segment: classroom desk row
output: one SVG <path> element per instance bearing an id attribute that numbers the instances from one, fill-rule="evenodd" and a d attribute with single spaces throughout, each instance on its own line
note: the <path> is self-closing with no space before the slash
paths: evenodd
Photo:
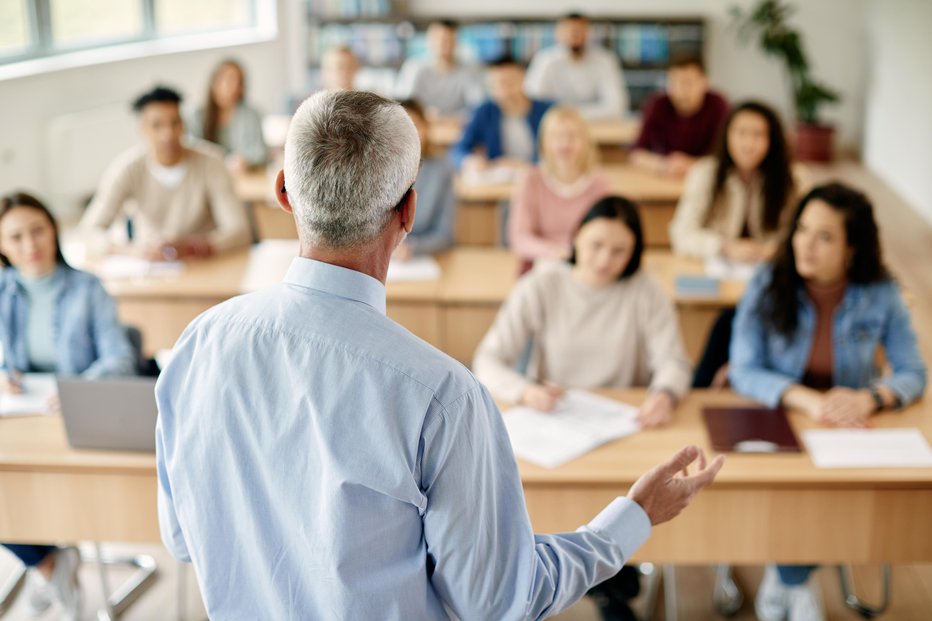
<path id="1" fill-rule="evenodd" d="M 645 242 L 648 247 L 670 247 L 668 229 L 682 191 L 682 180 L 657 174 L 628 164 L 606 164 L 604 169 L 615 192 L 639 203 Z M 510 200 L 513 187 L 512 182 L 476 185 L 458 175 L 455 184 L 457 207 L 454 238 L 458 245 L 500 246 L 503 239 L 502 225 L 504 221 L 499 212 L 499 205 Z M 259 170 L 237 176 L 234 180 L 237 195 L 245 202 L 252 204 L 260 238 L 293 238 L 296 234 L 291 216 L 281 211 L 274 200 L 272 182 L 266 171 Z"/>
<path id="2" fill-rule="evenodd" d="M 593 120 L 588 122 L 590 132 L 593 139 L 600 147 L 626 147 L 636 142 L 641 126 L 640 119 L 628 117 L 623 119 L 609 119 Z M 431 121 L 428 133 L 429 142 L 437 147 L 448 148 L 457 143 L 462 135 L 463 127 L 463 121 L 455 118 L 442 118 Z"/>
<path id="3" fill-rule="evenodd" d="M 491 325 L 501 304 L 510 293 L 518 277 L 520 261 L 506 250 L 497 248 L 459 247 L 436 257 L 442 271 L 438 280 L 414 282 L 389 282 L 387 286 L 387 314 L 413 333 L 460 361 L 469 364 L 479 342 Z M 260 264 L 257 256 L 260 246 L 205 260 L 188 262 L 180 275 L 105 280 L 104 285 L 117 301 L 120 320 L 142 330 L 147 353 L 171 347 L 188 323 L 208 308 L 242 293 L 275 284 L 280 281 L 297 251 L 297 243 L 275 241 L 285 251 L 264 254 Z M 669 296 L 677 305 L 687 350 L 695 361 L 702 348 L 709 328 L 721 308 L 735 305 L 743 292 L 743 282 L 723 281 L 716 295 L 704 297 L 685 297 L 676 291 L 675 282 L 679 274 L 704 274 L 703 262 L 672 255 L 669 251 L 652 250 L 644 254 L 644 267 L 656 275 Z"/>
<path id="4" fill-rule="evenodd" d="M 757 564 L 774 561 L 793 563 L 932 563 L 932 539 L 926 535 L 932 512 L 932 469 L 857 469 L 823 470 L 814 467 L 806 453 L 773 455 L 730 455 L 716 482 L 701 494 L 680 517 L 656 529 L 636 558 L 643 561 L 695 564 L 722 562 Z M 156 504 L 156 477 L 154 455 L 69 449 L 61 421 L 57 415 L 0 419 L 0 497 L 18 499 L 0 504 L 0 540 L 8 542 L 111 541 L 151 543 L 159 541 Z M 683 400 L 670 427 L 644 432 L 610 443 L 556 469 L 544 469 L 518 460 L 529 513 L 536 532 L 571 531 L 595 516 L 614 497 L 625 494 L 636 478 L 686 444 L 695 444 L 712 454 L 701 420 L 701 407 L 745 404 L 746 400 L 727 392 L 695 391 Z M 917 427 L 932 441 L 932 401 L 927 400 L 898 412 L 875 417 L 876 427 Z M 606 392 L 610 396 L 635 405 L 644 400 L 644 389 Z M 800 413 L 790 413 L 790 423 L 799 432 L 815 425 Z"/>

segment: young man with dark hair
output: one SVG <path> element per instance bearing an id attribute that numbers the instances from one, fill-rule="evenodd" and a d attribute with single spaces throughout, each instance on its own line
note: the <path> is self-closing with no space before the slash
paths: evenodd
<path id="1" fill-rule="evenodd" d="M 184 126 L 180 112 L 181 96 L 174 90 L 159 86 L 137 98 L 132 106 L 138 117 L 145 144 L 136 146 L 121 155 L 111 164 L 82 220 L 82 227 L 89 229 L 108 229 L 122 212 L 132 220 L 132 243 L 152 260 L 166 260 L 189 256 L 207 256 L 249 243 L 249 226 L 244 206 L 234 193 L 231 179 L 225 165 L 222 151 L 202 141 L 183 142 Z"/>
<path id="2" fill-rule="evenodd" d="M 496 165 L 516 168 L 537 160 L 538 129 L 543 116 L 552 102 L 531 99 L 524 93 L 523 86 L 525 71 L 523 66 L 510 56 L 503 56 L 488 64 L 490 98 L 475 110 L 465 128 L 461 139 L 454 147 L 452 153 L 455 164 L 468 172 L 486 169 L 491 161 L 496 160 Z"/>
<path id="3" fill-rule="evenodd" d="M 677 176 L 684 175 L 695 159 L 711 152 L 717 139 L 729 107 L 724 97 L 709 89 L 708 79 L 702 61 L 699 57 L 681 57 L 673 61 L 668 70 L 666 91 L 653 96 L 644 106 L 641 133 L 633 148 L 632 159 L 634 163 L 661 173 Z"/>

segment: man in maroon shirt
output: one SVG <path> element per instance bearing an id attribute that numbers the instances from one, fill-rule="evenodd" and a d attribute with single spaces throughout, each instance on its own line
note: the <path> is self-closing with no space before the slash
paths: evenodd
<path id="1" fill-rule="evenodd" d="M 728 110 L 728 103 L 721 95 L 709 90 L 708 81 L 701 59 L 694 57 L 675 59 L 669 67 L 666 92 L 654 95 L 644 106 L 641 133 L 633 148 L 632 161 L 636 164 L 668 175 L 683 176 L 696 158 L 707 154 L 712 150 Z"/>

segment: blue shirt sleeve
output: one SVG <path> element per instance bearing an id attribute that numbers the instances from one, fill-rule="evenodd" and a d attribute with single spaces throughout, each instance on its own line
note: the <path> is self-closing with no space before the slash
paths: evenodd
<path id="1" fill-rule="evenodd" d="M 892 369 L 892 373 L 881 380 L 880 384 L 887 386 L 897 395 L 902 405 L 907 405 L 921 396 L 927 386 L 927 369 L 918 348 L 916 335 L 912 326 L 910 314 L 899 290 L 895 283 L 890 282 L 884 296 L 889 301 L 890 309 L 883 329 L 882 340 L 885 355 Z"/>
<path id="2" fill-rule="evenodd" d="M 534 536 L 527 513 L 520 479 L 501 414 L 487 391 L 479 386 L 443 409 L 424 426 L 421 457 L 421 482 L 429 501 L 423 519 L 425 540 L 433 567 L 432 585 L 447 607 L 462 619 L 539 619 L 562 611 L 583 596 L 590 587 L 614 575 L 651 533 L 649 518 L 637 504 L 625 498 L 617 498 L 591 522 L 572 533 Z"/>
<path id="3" fill-rule="evenodd" d="M 123 325 L 119 322 L 115 302 L 96 278 L 90 284 L 93 339 L 97 355 L 96 359 L 81 375 L 85 377 L 96 378 L 108 376 L 135 375 L 135 355 Z"/>
<path id="4" fill-rule="evenodd" d="M 173 495 L 168 473 L 168 462 L 174 457 L 166 450 L 170 447 L 176 446 L 174 442 L 166 441 L 166 436 L 171 437 L 171 431 L 165 429 L 166 419 L 174 419 L 170 416 L 166 416 L 165 412 L 170 408 L 170 399 L 163 397 L 159 388 L 164 384 L 160 381 L 156 388 L 156 396 L 160 415 L 157 420 L 156 429 L 156 460 L 158 489 L 157 494 L 157 506 L 161 538 L 165 546 L 175 559 L 182 562 L 190 563 L 191 559 L 187 546 L 176 512 Z"/>
<path id="5" fill-rule="evenodd" d="M 486 106 L 484 103 L 473 111 L 460 139 L 451 150 L 450 154 L 453 164 L 457 170 L 461 167 L 464 159 L 472 153 L 474 148 L 483 144 L 482 137 L 486 124 L 484 120 L 484 115 Z"/>

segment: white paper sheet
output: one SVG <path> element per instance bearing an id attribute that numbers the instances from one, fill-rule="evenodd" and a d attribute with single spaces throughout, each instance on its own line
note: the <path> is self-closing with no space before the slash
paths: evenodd
<path id="1" fill-rule="evenodd" d="M 293 259 L 299 255 L 299 240 L 281 239 L 262 240 L 250 249 L 250 255 L 245 273 L 241 282 L 241 288 L 247 292 L 256 291 L 277 284 L 282 281 Z"/>
<path id="2" fill-rule="evenodd" d="M 57 385 L 53 374 L 31 373 L 22 375 L 21 380 L 23 390 L 22 394 L 0 394 L 0 416 L 40 415 L 49 413 L 48 400 L 57 393 Z"/>
<path id="3" fill-rule="evenodd" d="M 430 281 L 439 279 L 441 275 L 441 269 L 435 258 L 428 256 L 423 256 L 419 257 L 414 257 L 406 261 L 391 260 L 387 274 L 387 281 L 401 282 L 420 281 Z"/>
<path id="4" fill-rule="evenodd" d="M 853 429 L 811 430 L 803 432 L 803 440 L 815 466 L 821 468 L 869 468 L 932 467 L 932 449 L 920 431 L 914 427 L 901 429 Z"/>
<path id="5" fill-rule="evenodd" d="M 759 264 L 757 263 L 732 261 L 719 256 L 706 259 L 705 266 L 705 272 L 707 276 L 722 280 L 731 280 L 746 281 L 750 280 Z"/>
<path id="6" fill-rule="evenodd" d="M 636 419 L 639 408 L 583 391 L 571 390 L 563 396 L 554 412 L 542 412 L 526 407 L 517 407 L 504 412 L 504 421 L 510 437 L 515 454 L 521 458 L 544 467 L 553 468 L 572 460 L 607 442 L 636 433 L 641 429 Z"/>
<path id="7" fill-rule="evenodd" d="M 518 171 L 512 167 L 494 165 L 482 170 L 471 170 L 463 174 L 463 182 L 468 185 L 475 186 L 481 186 L 500 185 L 514 182 Z"/>
<path id="8" fill-rule="evenodd" d="M 103 279 L 117 279 L 151 277 L 176 276 L 183 272 L 184 264 L 180 261 L 151 261 L 138 257 L 122 255 L 111 255 L 104 258 L 95 270 L 97 275 Z"/>

